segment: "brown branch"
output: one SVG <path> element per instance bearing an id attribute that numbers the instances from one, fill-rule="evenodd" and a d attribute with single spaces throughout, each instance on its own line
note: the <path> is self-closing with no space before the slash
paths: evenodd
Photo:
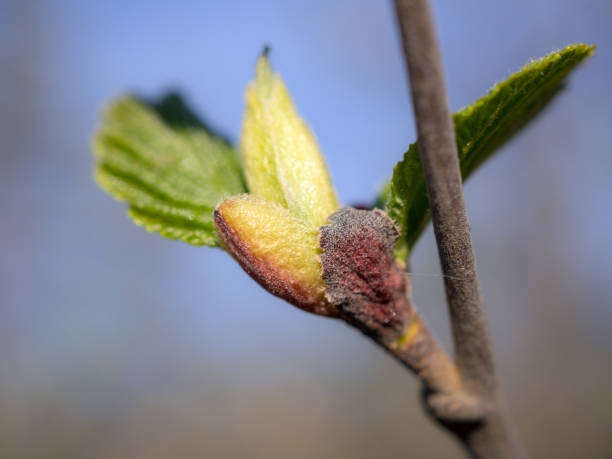
<path id="1" fill-rule="evenodd" d="M 419 150 L 427 187 L 433 224 L 445 281 L 448 304 L 451 313 L 457 363 L 463 377 L 473 390 L 480 393 L 492 392 L 495 388 L 494 368 L 490 340 L 488 335 L 483 301 L 478 282 L 478 277 L 466 209 L 464 201 L 454 128 L 447 103 L 441 62 L 426 0 L 397 0 L 396 4 L 402 32 L 404 47 L 409 73 L 418 137 Z"/>
<path id="2" fill-rule="evenodd" d="M 478 400 L 467 394 L 462 386 L 456 366 L 432 335 L 413 304 L 409 279 L 403 267 L 394 259 L 393 250 L 400 235 L 390 219 L 383 212 L 344 208 L 328 217 L 329 224 L 321 228 L 319 244 L 324 252 L 321 257 L 327 299 L 336 309 L 341 318 L 367 335 L 424 381 L 427 407 L 437 418 L 449 421 L 460 419 L 480 420 L 486 407 Z"/>
<path id="3" fill-rule="evenodd" d="M 427 0 L 395 0 L 396 12 L 400 27 L 404 52 L 408 71 L 418 136 L 418 142 L 441 265 L 444 276 L 447 300 L 450 312 L 457 366 L 464 386 L 470 394 L 493 407 L 491 413 L 479 424 L 463 432 L 466 426 L 454 425 L 449 427 L 462 438 L 471 454 L 476 457 L 521 457 L 520 447 L 511 434 L 499 403 L 498 388 L 484 305 L 479 283 L 469 224 L 463 194 L 454 128 L 447 102 L 442 63 Z"/>

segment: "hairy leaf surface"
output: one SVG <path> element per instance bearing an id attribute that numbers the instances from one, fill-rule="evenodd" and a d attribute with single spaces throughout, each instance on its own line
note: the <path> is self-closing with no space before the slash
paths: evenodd
<path id="1" fill-rule="evenodd" d="M 181 239 L 191 244 L 215 246 L 218 242 L 213 223 L 213 209 L 225 197 L 242 193 L 246 191 L 237 154 L 227 141 L 213 134 L 185 105 L 177 95 L 171 93 L 156 104 L 146 103 L 131 97 L 120 98 L 109 106 L 92 145 L 96 156 L 96 179 L 100 186 L 117 198 L 129 204 L 129 215 L 148 230 L 173 239 Z"/>
<path id="2" fill-rule="evenodd" d="M 325 223 L 327 216 L 340 207 L 326 165 L 315 138 L 310 129 L 299 115 L 287 89 L 279 75 L 273 72 L 265 53 L 258 59 L 255 81 L 248 86 L 246 96 L 246 108 L 241 139 L 241 150 L 245 167 L 245 173 L 250 192 L 274 202 L 286 208 L 310 227 L 317 228 Z"/>
<path id="3" fill-rule="evenodd" d="M 459 111 L 453 117 L 456 133 L 462 178 L 466 179 L 499 148 L 540 112 L 564 86 L 565 78 L 577 65 L 594 52 L 594 47 L 581 44 L 569 46 L 530 63 L 504 81 L 494 86 L 488 94 L 467 107 Z M 402 160 L 395 166 L 390 186 L 387 192 L 386 209 L 389 215 L 399 227 L 402 238 L 396 250 L 396 256 L 405 258 L 426 226 L 429 220 L 429 206 L 417 142 L 409 147 Z"/>

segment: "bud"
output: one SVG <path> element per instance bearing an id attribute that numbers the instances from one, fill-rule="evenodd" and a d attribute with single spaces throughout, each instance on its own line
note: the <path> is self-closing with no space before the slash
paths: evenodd
<path id="1" fill-rule="evenodd" d="M 246 110 L 241 138 L 241 148 L 247 183 L 250 193 L 263 197 L 287 209 L 307 227 L 315 229 L 325 224 L 327 216 L 339 209 L 339 204 L 324 161 L 315 139 L 309 128 L 299 116 L 288 92 L 279 75 L 272 72 L 265 53 L 258 59 L 255 81 L 248 86 L 246 96 Z"/>
<path id="2" fill-rule="evenodd" d="M 214 211 L 214 224 L 222 246 L 233 256 L 247 273 L 268 291 L 307 311 L 326 316 L 336 316 L 336 309 L 325 300 L 325 286 L 322 278 L 321 267 L 318 257 L 318 230 L 307 226 L 284 207 L 267 199 L 251 195 L 240 195 L 228 199 L 220 203 Z"/>
<path id="3" fill-rule="evenodd" d="M 319 256 L 320 250 L 318 246 L 319 228 L 326 223 L 327 216 L 340 207 L 324 161 L 313 135 L 297 113 L 293 103 L 279 75 L 273 73 L 265 54 L 258 59 L 255 81 L 248 86 L 246 96 L 246 110 L 241 138 L 241 148 L 245 174 L 250 194 L 232 197 L 220 203 L 214 211 L 214 224 L 222 246 L 237 260 L 244 270 L 268 291 L 307 311 L 322 315 L 337 316 L 336 310 L 325 298 L 325 288 Z"/>

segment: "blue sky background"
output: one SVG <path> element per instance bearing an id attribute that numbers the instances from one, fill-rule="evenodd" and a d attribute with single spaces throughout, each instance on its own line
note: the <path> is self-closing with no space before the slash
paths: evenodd
<path id="1" fill-rule="evenodd" d="M 99 190 L 93 182 L 89 141 L 104 104 L 119 94 L 134 91 L 155 97 L 167 89 L 180 89 L 199 112 L 228 137 L 237 140 L 242 119 L 244 87 L 251 78 L 256 57 L 268 43 L 274 67 L 283 75 L 300 111 L 318 137 L 343 204 L 370 200 L 416 135 L 391 2 L 367 0 L 309 1 L 107 1 L 103 2 L 0 0 L 0 352 L 0 454 L 4 457 L 120 458 L 207 457 L 406 457 L 461 457 L 455 444 L 426 420 L 417 403 L 418 383 L 371 344 L 340 323 L 306 314 L 263 292 L 223 251 L 190 246 L 147 233 L 127 219 L 124 207 Z M 612 379 L 612 235 L 612 54 L 612 4 L 606 0 L 458 1 L 434 1 L 452 110 L 468 104 L 531 59 L 574 42 L 598 44 L 598 54 L 572 76 L 567 89 L 546 112 L 468 182 L 466 195 L 484 291 L 508 403 L 532 457 L 607 457 L 611 454 L 612 400 L 609 389 Z M 418 246 L 413 261 L 415 295 L 423 315 L 448 347 L 450 340 L 435 246 L 430 229 Z"/>

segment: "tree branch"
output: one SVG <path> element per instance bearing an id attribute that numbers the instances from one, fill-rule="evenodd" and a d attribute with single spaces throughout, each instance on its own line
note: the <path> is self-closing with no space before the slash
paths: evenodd
<path id="1" fill-rule="evenodd" d="M 319 244 L 323 252 L 320 257 L 326 289 L 326 298 L 334 306 L 341 318 L 367 335 L 420 377 L 431 392 L 450 395 L 460 391 L 459 377 L 455 365 L 435 340 L 422 320 L 412 301 L 409 278 L 393 257 L 393 250 L 399 237 L 399 233 L 387 215 L 380 211 L 359 210 L 352 208 L 343 208 L 328 217 L 329 224 L 321 227 Z"/>
<path id="2" fill-rule="evenodd" d="M 520 448 L 510 433 L 499 403 L 497 382 L 483 299 L 480 289 L 468 218 L 464 201 L 454 128 L 447 102 L 442 63 L 427 0 L 395 0 L 396 10 L 409 77 L 417 129 L 419 150 L 425 178 L 431 213 L 445 285 L 446 295 L 450 313 L 457 366 L 464 386 L 469 394 L 494 407 L 491 415 L 465 433 L 458 427 L 449 427 L 463 439 L 474 457 L 521 457 Z"/>
<path id="3" fill-rule="evenodd" d="M 397 0 L 396 4 L 402 31 L 404 47 L 409 73 L 418 137 L 419 150 L 427 187 L 433 224 L 446 287 L 447 298 L 451 315 L 457 364 L 470 389 L 480 393 L 492 392 L 495 387 L 494 369 L 491 346 L 486 324 L 484 305 L 478 282 L 478 277 L 462 187 L 454 128 L 447 103 L 441 62 L 427 3 L 421 0 Z"/>

